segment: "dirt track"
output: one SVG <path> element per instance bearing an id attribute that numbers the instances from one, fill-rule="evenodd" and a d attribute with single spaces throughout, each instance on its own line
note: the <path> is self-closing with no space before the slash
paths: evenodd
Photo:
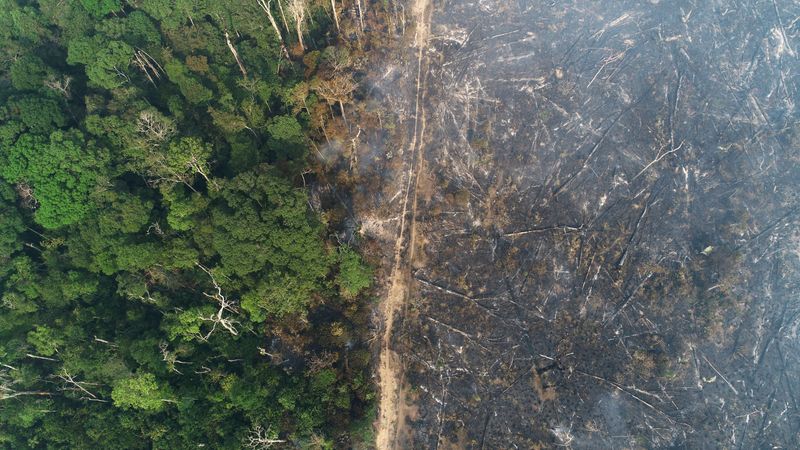
<path id="1" fill-rule="evenodd" d="M 424 138 L 425 129 L 424 94 L 424 62 L 429 30 L 429 0 L 415 0 L 413 7 L 413 19 L 416 25 L 414 43 L 417 48 L 416 96 L 412 138 L 409 147 L 409 151 L 405 156 L 406 171 L 404 177 L 405 182 L 398 234 L 395 241 L 393 263 L 389 288 L 380 308 L 383 322 L 378 369 L 380 398 L 376 445 L 380 449 L 392 449 L 397 447 L 398 432 L 404 425 L 404 367 L 399 357 L 391 345 L 394 329 L 394 323 L 398 313 L 402 310 L 409 294 L 410 269 L 416 242 L 417 186 L 419 173 L 423 170 L 424 160 L 418 158 L 419 150 Z"/>

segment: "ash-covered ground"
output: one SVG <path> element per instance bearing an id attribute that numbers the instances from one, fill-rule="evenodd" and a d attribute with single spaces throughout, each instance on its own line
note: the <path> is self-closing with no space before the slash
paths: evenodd
<path id="1" fill-rule="evenodd" d="M 796 448 L 800 443 L 800 340 L 800 129 L 797 112 L 800 40 L 800 3 L 789 0 L 551 0 L 445 0 L 432 3 L 430 36 L 424 58 L 421 147 L 410 265 L 411 293 L 391 343 L 406 365 L 407 399 L 415 403 L 406 425 L 413 437 L 399 446 L 410 448 L 528 448 L 562 446 L 576 448 Z"/>

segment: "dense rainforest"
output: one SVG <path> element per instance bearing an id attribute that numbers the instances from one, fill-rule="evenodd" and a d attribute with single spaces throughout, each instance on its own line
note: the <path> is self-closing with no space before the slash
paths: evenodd
<path id="1" fill-rule="evenodd" d="M 321 194 L 310 189 L 322 176 L 314 166 L 315 143 L 346 125 L 345 106 L 357 88 L 349 69 L 348 49 L 336 45 L 336 3 L 299 0 L 0 0 L 0 385 L 0 447 L 12 449 L 266 448 L 276 444 L 298 448 L 353 447 L 368 433 L 373 392 L 368 369 L 370 353 L 363 339 L 368 320 L 367 292 L 373 274 L 354 248 L 353 233 L 341 233 L 345 207 L 335 186 Z"/>

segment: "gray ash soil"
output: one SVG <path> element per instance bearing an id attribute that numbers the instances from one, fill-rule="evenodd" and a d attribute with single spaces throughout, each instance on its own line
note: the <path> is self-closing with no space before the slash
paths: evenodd
<path id="1" fill-rule="evenodd" d="M 450 0 L 433 2 L 424 101 L 427 129 L 420 149 L 426 171 L 416 187 L 415 247 L 407 268 L 411 292 L 391 344 L 404 363 L 408 390 L 418 412 L 407 424 L 413 438 L 401 446 L 417 448 L 528 448 L 562 446 L 577 448 L 797 448 L 799 439 L 800 327 L 800 130 L 797 113 L 800 36 L 800 4 L 792 1 L 611 1 Z"/>

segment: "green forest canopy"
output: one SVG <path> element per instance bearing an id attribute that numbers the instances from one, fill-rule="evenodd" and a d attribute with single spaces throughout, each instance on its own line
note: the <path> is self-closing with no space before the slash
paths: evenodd
<path id="1" fill-rule="evenodd" d="M 320 104 L 306 82 L 317 69 L 316 56 L 332 42 L 326 12 L 311 4 L 305 46 L 315 58 L 290 58 L 281 39 L 269 26 L 260 3 L 225 0 L 0 0 L 1 69 L 0 148 L 0 448 L 127 449 L 239 448 L 256 438 L 318 448 L 330 447 L 366 413 L 372 398 L 367 367 L 370 355 L 358 338 L 367 324 L 362 292 L 371 285 L 371 272 L 352 248 L 327 240 L 329 227 L 310 206 L 308 193 L 296 183 L 305 164 L 314 105 Z"/>

